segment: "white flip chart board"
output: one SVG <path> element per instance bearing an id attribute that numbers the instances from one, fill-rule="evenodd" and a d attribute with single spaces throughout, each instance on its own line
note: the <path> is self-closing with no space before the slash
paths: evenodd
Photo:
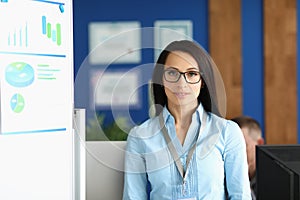
<path id="1" fill-rule="evenodd" d="M 74 98 L 73 93 L 73 45 L 72 0 L 45 1 L 41 0 L 0 0 L 0 94 L 1 100 L 0 109 L 1 113 L 0 120 L 0 199 L 11 200 L 19 199 L 26 200 L 70 200 L 74 198 L 73 183 L 74 164 L 73 157 L 73 130 L 72 126 Z"/>

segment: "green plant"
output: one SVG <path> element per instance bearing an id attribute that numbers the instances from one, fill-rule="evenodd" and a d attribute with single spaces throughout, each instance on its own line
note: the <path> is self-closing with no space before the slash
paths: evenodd
<path id="1" fill-rule="evenodd" d="M 127 138 L 128 132 L 130 129 L 127 122 L 127 118 L 123 117 L 120 117 L 116 118 L 114 122 L 110 124 L 106 125 L 104 125 L 105 114 L 100 114 L 96 116 L 96 119 L 92 119 L 88 120 L 88 123 L 86 129 L 86 140 L 89 141 L 125 141 Z"/>

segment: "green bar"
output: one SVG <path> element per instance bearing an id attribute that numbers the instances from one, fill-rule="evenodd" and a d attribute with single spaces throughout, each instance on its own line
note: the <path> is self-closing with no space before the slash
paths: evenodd
<path id="1" fill-rule="evenodd" d="M 56 28 L 57 38 L 56 36 L 57 40 L 57 45 L 60 46 L 61 44 L 61 25 L 60 24 L 56 24 Z"/>
<path id="2" fill-rule="evenodd" d="M 51 38 L 51 24 L 49 23 L 47 23 L 47 37 L 50 38 Z"/>
<path id="3" fill-rule="evenodd" d="M 45 80 L 56 80 L 56 78 L 52 78 L 44 77 L 38 77 L 38 79 Z"/>
<path id="4" fill-rule="evenodd" d="M 39 71 L 51 71 L 55 72 L 56 71 L 60 71 L 60 69 L 36 69 Z"/>
<path id="5" fill-rule="evenodd" d="M 38 64 L 38 67 L 49 67 L 49 64 Z"/>

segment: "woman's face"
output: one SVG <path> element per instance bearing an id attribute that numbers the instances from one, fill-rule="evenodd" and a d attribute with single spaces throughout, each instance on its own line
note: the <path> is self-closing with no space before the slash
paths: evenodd
<path id="1" fill-rule="evenodd" d="M 167 81 L 165 76 L 167 72 L 171 76 L 177 72 L 189 72 L 191 73 L 185 74 L 186 78 L 190 80 L 197 80 L 197 76 L 201 76 L 200 75 L 192 72 L 199 72 L 199 68 L 195 59 L 189 54 L 184 52 L 178 51 L 174 51 L 169 54 L 166 60 L 164 68 L 165 71 L 163 77 L 163 83 L 165 88 L 165 92 L 168 100 L 168 105 L 181 106 L 190 106 L 194 107 L 198 106 L 198 102 L 197 97 L 199 96 L 202 82 L 202 79 L 198 83 L 192 84 L 187 82 L 183 74 L 181 74 L 179 80 L 176 82 L 171 82 Z"/>

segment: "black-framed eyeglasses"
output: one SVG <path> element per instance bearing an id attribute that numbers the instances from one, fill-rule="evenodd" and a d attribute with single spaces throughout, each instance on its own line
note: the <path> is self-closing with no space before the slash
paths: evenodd
<path id="1" fill-rule="evenodd" d="M 176 83 L 180 78 L 182 74 L 186 82 L 191 84 L 195 84 L 200 82 L 201 78 L 201 72 L 193 70 L 185 72 L 181 72 L 176 69 L 168 69 L 164 70 L 164 78 L 167 82 Z"/>

